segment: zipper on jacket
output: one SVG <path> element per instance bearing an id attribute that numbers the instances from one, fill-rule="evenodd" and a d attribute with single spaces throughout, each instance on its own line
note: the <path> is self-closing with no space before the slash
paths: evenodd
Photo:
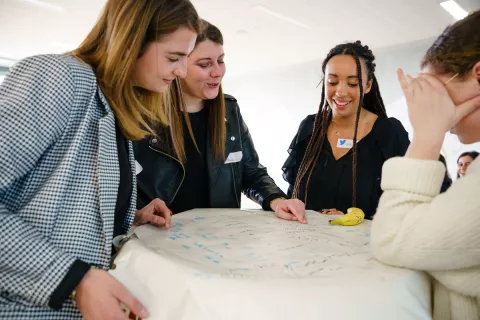
<path id="1" fill-rule="evenodd" d="M 236 200 L 238 208 L 240 208 L 240 204 L 238 198 L 236 187 L 236 182 L 234 168 L 232 163 L 231 165 L 232 172 L 233 178 L 233 183 L 235 195 Z"/>
<path id="2" fill-rule="evenodd" d="M 166 156 L 174 160 L 179 163 L 182 168 L 183 172 L 182 178 L 180 183 L 171 200 L 168 205 L 170 205 L 174 200 L 179 190 L 182 185 L 186 174 L 185 169 L 182 163 L 176 158 L 163 152 L 156 149 L 151 146 L 149 146 L 149 148 L 156 152 L 157 152 Z"/>

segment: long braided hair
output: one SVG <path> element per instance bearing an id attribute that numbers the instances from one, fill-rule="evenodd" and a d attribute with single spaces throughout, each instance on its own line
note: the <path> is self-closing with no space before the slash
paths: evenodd
<path id="1" fill-rule="evenodd" d="M 357 173 L 356 169 L 357 165 L 357 133 L 360 113 L 362 107 L 382 118 L 387 118 L 384 102 L 380 94 L 378 83 L 374 73 L 376 65 L 374 62 L 375 58 L 372 52 L 367 46 L 363 46 L 360 41 L 338 45 L 329 52 L 322 65 L 322 72 L 325 74 L 326 65 L 332 57 L 339 55 L 350 55 L 356 60 L 359 84 L 360 96 L 360 100 L 356 116 L 352 151 L 353 163 L 353 173 L 352 182 L 353 186 L 352 199 L 352 205 L 356 207 L 356 187 L 357 183 L 356 178 Z M 321 79 L 322 89 L 321 100 L 318 111 L 315 117 L 312 135 L 307 147 L 302 161 L 298 170 L 292 197 L 298 199 L 302 182 L 307 176 L 307 181 L 305 187 L 305 197 L 304 202 L 307 203 L 308 189 L 313 172 L 321 152 L 329 125 L 332 119 L 332 111 L 325 98 L 325 79 Z M 368 77 L 367 81 L 372 80 L 372 87 L 369 93 L 364 96 L 363 87 L 362 70 L 360 59 L 364 61 L 366 65 Z"/>

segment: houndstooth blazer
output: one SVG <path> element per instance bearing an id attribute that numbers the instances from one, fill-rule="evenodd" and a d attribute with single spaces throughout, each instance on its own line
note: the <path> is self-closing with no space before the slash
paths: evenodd
<path id="1" fill-rule="evenodd" d="M 51 310 L 47 305 L 50 297 L 76 259 L 107 269 L 110 265 L 115 206 L 119 183 L 119 167 L 116 140 L 115 117 L 98 86 L 91 67 L 68 55 L 41 55 L 28 58 L 15 65 L 0 87 L 0 319 L 81 319 L 81 315 L 72 301 L 68 300 L 60 311 Z M 130 206 L 124 224 L 124 232 L 128 230 L 133 221 L 136 199 L 136 177 L 132 146 L 129 141 L 130 164 L 134 181 Z"/>

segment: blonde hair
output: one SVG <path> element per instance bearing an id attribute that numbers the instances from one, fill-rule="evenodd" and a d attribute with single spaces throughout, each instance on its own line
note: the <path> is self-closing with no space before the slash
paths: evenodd
<path id="1" fill-rule="evenodd" d="M 155 41 L 160 41 L 164 36 L 176 31 L 180 26 L 185 26 L 199 34 L 201 30 L 201 22 L 193 5 L 189 0 L 109 0 L 106 4 L 104 10 L 97 23 L 80 46 L 70 53 L 92 67 L 96 75 L 98 83 L 110 106 L 119 122 L 121 130 L 128 139 L 137 140 L 154 133 L 153 124 L 169 123 L 164 113 L 165 100 L 162 94 L 146 90 L 138 87 L 134 87 L 131 78 L 136 61 L 144 52 L 148 44 Z"/>

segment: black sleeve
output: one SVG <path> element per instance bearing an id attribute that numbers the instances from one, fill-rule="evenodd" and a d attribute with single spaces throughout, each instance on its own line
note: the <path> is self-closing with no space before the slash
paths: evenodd
<path id="1" fill-rule="evenodd" d="M 90 265 L 80 260 L 76 260 L 72 265 L 66 275 L 52 294 L 48 303 L 50 308 L 57 310 L 61 309 L 64 302 L 90 269 Z"/>
<path id="2" fill-rule="evenodd" d="M 377 140 L 380 144 L 380 147 L 383 153 L 384 161 L 394 157 L 400 157 L 405 155 L 410 143 L 408 133 L 403 126 L 400 121 L 394 118 L 388 118 L 384 123 L 383 129 L 378 131 Z"/>
<path id="3" fill-rule="evenodd" d="M 293 194 L 293 191 L 300 163 L 297 158 L 298 156 L 296 147 L 296 143 L 298 135 L 298 132 L 293 139 L 288 150 L 288 156 L 285 162 L 282 167 L 283 175 L 284 180 L 289 183 L 287 194 L 287 198 L 291 198 Z"/>
<path id="4" fill-rule="evenodd" d="M 288 156 L 285 162 L 282 167 L 283 175 L 284 180 L 289 183 L 288 191 L 287 194 L 288 198 L 292 198 L 293 191 L 299 168 L 303 159 L 304 154 L 312 133 L 315 115 L 309 115 L 302 121 L 296 134 L 293 139 L 288 149 Z"/>
<path id="5" fill-rule="evenodd" d="M 242 161 L 243 170 L 242 189 L 245 195 L 262 206 L 263 210 L 270 211 L 270 202 L 275 199 L 281 197 L 288 197 L 275 183 L 273 179 L 269 176 L 266 168 L 259 162 L 259 158 L 254 146 L 249 130 L 241 115 L 240 110 L 236 107 L 240 129 L 243 156 Z"/>

